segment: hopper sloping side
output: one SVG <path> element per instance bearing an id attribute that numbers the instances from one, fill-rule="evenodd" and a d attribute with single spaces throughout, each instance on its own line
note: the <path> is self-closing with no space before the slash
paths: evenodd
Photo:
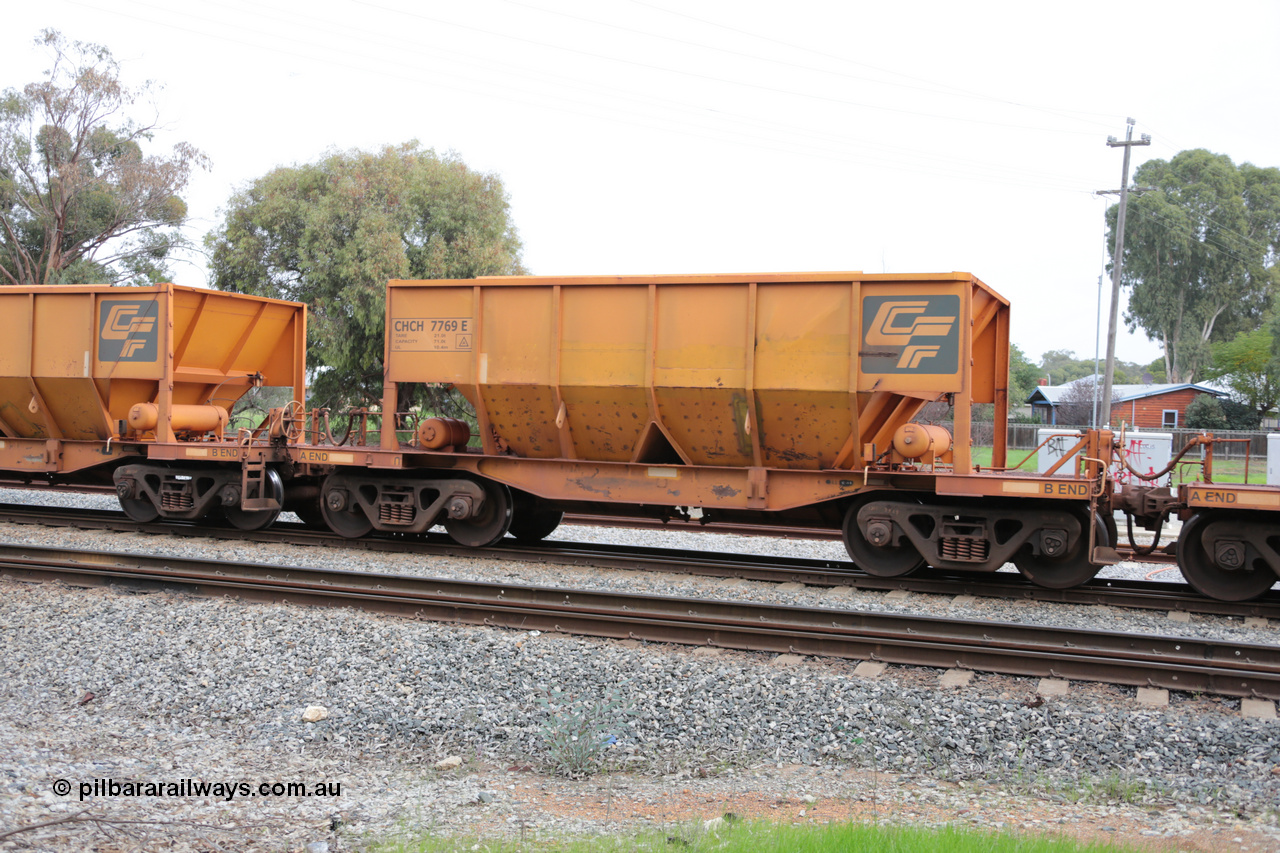
<path id="1" fill-rule="evenodd" d="M 251 375 L 263 373 L 264 383 L 293 386 L 299 399 L 303 391 L 305 355 L 305 305 L 163 284 L 147 287 L 55 286 L 0 289 L 0 431 L 13 438 L 99 440 L 120 436 L 119 425 L 135 403 L 158 403 L 164 412 L 173 403 L 231 405 L 252 385 Z M 161 426 L 159 438 L 172 441 L 172 431 Z"/>
<path id="2" fill-rule="evenodd" d="M 262 385 L 294 387 L 297 401 L 304 384 L 305 358 L 305 306 L 299 303 L 198 289 L 175 288 L 173 306 L 175 403 L 214 404 L 228 409 L 251 388 L 254 374 L 260 373 Z"/>

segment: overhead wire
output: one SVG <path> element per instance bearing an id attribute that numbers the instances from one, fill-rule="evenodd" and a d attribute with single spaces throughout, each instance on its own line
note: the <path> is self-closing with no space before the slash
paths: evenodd
<path id="1" fill-rule="evenodd" d="M 785 45 L 795 49 L 857 65 L 919 82 L 923 91 L 938 92 L 945 89 L 959 96 L 976 98 L 1023 108 L 1057 114 L 1074 112 L 1078 114 L 1091 115 L 1083 111 L 1069 111 L 1024 104 L 1000 98 L 972 93 L 947 84 L 927 80 L 847 59 L 751 32 L 671 10 L 639 0 L 632 0 L 633 3 L 671 15 L 675 15 L 754 38 Z M 514 36 L 486 28 L 473 26 L 391 7 L 368 0 L 349 0 L 370 8 L 377 8 L 395 14 L 412 16 L 432 23 L 472 30 L 485 35 L 521 41 L 540 47 L 554 50 L 569 51 L 595 59 L 610 61 L 630 61 L 607 55 L 553 44 L 547 41 Z M 1035 128 L 1003 122 L 994 122 L 962 116 L 948 115 L 916 110 L 907 110 L 845 99 L 828 99 L 826 100 L 852 107 L 888 111 L 940 120 L 972 122 L 1044 132 L 1079 134 L 1092 131 L 1065 130 L 1054 128 Z M 931 157 L 938 161 L 954 160 L 959 168 L 954 174 L 969 177 L 986 173 L 999 179 L 1010 172 L 1006 165 L 997 167 L 993 164 L 979 164 L 975 161 L 964 162 L 958 158 L 948 158 L 932 152 L 913 151 L 900 146 L 894 146 L 894 153 Z M 652 109 L 673 108 L 687 113 L 700 111 L 697 116 L 706 122 L 749 122 L 761 127 L 758 120 L 704 107 L 700 108 L 674 101 L 667 100 L 656 103 L 650 98 L 648 105 Z M 531 92 L 525 88 L 526 98 L 516 99 L 506 93 L 477 89 L 475 80 L 463 79 L 447 72 L 436 72 L 458 81 L 458 88 L 464 92 L 485 95 L 523 104 L 531 97 L 544 99 L 549 96 L 544 92 Z M 508 4 L 533 10 L 542 14 L 550 14 L 573 18 L 598 26 L 610 27 L 654 38 L 670 38 L 656 34 L 547 9 L 517 0 L 502 0 Z M 716 136 L 721 131 L 713 127 L 702 126 L 693 130 L 678 125 L 666 128 L 672 132 L 754 147 L 762 147 L 758 141 L 747 141 L 737 137 L 727 138 Z M 1047 189 L 1066 189 L 1073 192 L 1085 190 L 1082 183 L 1064 183 L 1058 173 L 1023 171 L 1021 173 L 1041 182 L 1037 186 Z M 757 84 L 710 75 L 695 75 L 705 80 L 739 86 L 754 86 L 786 97 L 823 98 L 814 94 L 775 87 L 761 87 Z M 600 118 L 598 104 L 575 103 L 561 96 L 550 97 L 560 97 L 561 103 L 558 108 L 563 112 Z M 787 140 L 773 140 L 774 144 L 782 144 L 794 137 L 804 140 L 825 136 L 821 132 L 809 130 L 799 131 L 795 126 L 786 126 Z M 632 63 L 651 70 L 688 75 L 689 71 L 646 63 Z M 290 27 L 303 26 L 322 32 L 326 31 L 311 24 L 309 19 L 289 18 Z M 838 144 L 845 145 L 852 143 L 862 147 L 875 147 L 865 140 L 854 141 L 845 136 L 839 136 L 834 138 Z M 921 167 L 918 161 L 881 157 L 878 162 L 894 165 L 908 162 L 915 168 Z M 561 84 L 583 92 L 602 91 L 596 87 L 588 88 L 574 85 L 574 81 L 559 77 Z M 652 129 L 654 121 L 672 121 L 670 116 L 655 116 L 651 114 L 643 122 L 642 126 Z M 614 94 L 635 103 L 636 93 L 612 87 Z M 459 61 L 475 67 L 476 63 L 463 54 L 443 49 Z M 637 124 L 635 118 L 615 115 L 608 119 L 625 124 Z M 702 43 L 685 40 L 676 40 L 699 49 L 720 49 Z M 742 52 L 734 51 L 739 55 L 755 60 L 774 61 L 770 58 Z M 389 75 L 385 69 L 380 67 L 372 69 L 358 69 L 387 76 L 399 76 L 402 80 L 404 75 Z M 254 5 L 251 10 L 256 20 L 265 13 L 260 5 Z M 356 28 L 344 27 L 341 34 L 349 39 Z M 492 68 L 495 63 L 491 55 L 486 55 L 484 67 Z M 783 129 L 776 125 L 765 125 L 763 129 L 775 133 Z M 819 73 L 841 73 L 819 68 L 805 67 L 809 70 Z M 120 4 L 113 4 L 111 10 L 113 14 L 120 14 Z M 152 8 L 172 14 L 172 8 L 152 6 Z M 831 152 L 819 152 L 814 154 L 831 160 Z M 1025 178 L 1017 181 L 1001 180 L 1007 183 L 1026 183 Z M 207 34 L 207 30 L 195 30 L 184 28 L 190 32 L 201 32 Z M 205 8 L 217 8 L 217 4 L 204 4 Z M 520 68 L 519 73 L 528 74 L 528 68 Z M 160 23 L 170 25 L 162 19 L 168 16 L 162 15 Z M 905 85 L 885 81 L 886 85 Z M 585 112 L 579 107 L 587 107 L 591 112 Z M 273 41 L 273 49 L 279 50 L 275 46 L 279 41 Z M 776 150 L 765 144 L 765 150 Z M 940 174 L 936 168 L 929 174 Z M 508 86 L 512 83 L 509 79 L 503 83 Z M 433 52 L 441 52 L 441 48 L 435 48 Z M 79 0 L 79 5 L 89 5 Z M 362 40 L 369 41 L 367 37 L 362 36 Z M 154 22 L 156 18 L 145 18 Z M 1106 115 L 1100 112 L 1092 115 Z M 331 62 L 333 58 L 325 57 Z"/>
<path id="2" fill-rule="evenodd" d="M 1010 170 L 1006 164 L 998 165 L 909 148 L 898 144 L 889 145 L 811 129 L 801 129 L 793 124 L 783 125 L 723 110 L 714 110 L 672 100 L 638 96 L 634 91 L 583 84 L 574 79 L 539 71 L 534 72 L 545 79 L 557 80 L 560 85 L 588 95 L 607 95 L 613 99 L 621 98 L 644 109 L 674 110 L 685 113 L 688 120 L 701 119 L 704 123 L 692 126 L 673 116 L 639 112 L 633 115 L 620 114 L 613 103 L 605 106 L 614 114 L 602 117 L 600 104 L 573 100 L 565 96 L 522 88 L 523 97 L 514 97 L 504 90 L 492 91 L 490 83 L 462 77 L 449 71 L 436 71 L 435 75 L 457 80 L 457 87 L 463 92 L 488 96 L 526 105 L 531 98 L 539 98 L 547 108 L 652 130 L 655 122 L 664 122 L 663 129 L 687 136 L 789 154 L 801 153 L 823 159 L 845 162 L 872 162 L 893 167 L 908 167 L 915 172 L 1034 186 L 1038 188 L 1076 192 L 1086 192 L 1083 182 L 1064 180 L 1058 172 L 1039 172 L 1032 170 Z M 352 0 L 360 4 L 398 14 L 406 14 L 434 23 L 463 28 L 503 38 L 519 38 L 484 28 L 479 28 L 388 7 L 366 0 Z M 543 13 L 571 17 L 598 26 L 608 26 L 651 37 L 662 36 L 542 8 L 516 0 L 502 0 L 510 4 Z M 841 103 L 859 108 L 882 109 L 939 119 L 968 121 L 972 119 L 919 111 L 901 110 L 845 99 L 833 99 Z M 637 0 L 631 0 L 639 5 L 688 18 L 752 37 L 785 44 L 789 43 L 690 16 Z M 706 125 L 705 121 L 751 128 L 758 134 L 772 134 L 770 138 L 745 139 L 730 130 Z M 371 68 L 347 64 L 354 70 L 422 82 L 421 78 L 390 72 L 382 65 Z M 282 19 L 276 16 L 278 21 L 332 35 L 336 34 L 333 29 L 315 26 L 310 20 Z M 457 62 L 474 67 L 479 65 L 464 53 L 438 48 L 432 52 L 449 54 Z M 376 45 L 387 43 L 373 40 L 355 28 L 345 27 L 339 35 L 348 40 L 355 34 L 363 41 Z M 977 97 L 1031 109 L 1052 110 L 970 93 L 961 93 L 967 97 Z M 482 66 L 490 69 L 496 64 L 526 75 L 529 69 L 496 62 L 490 56 Z M 563 46 L 533 39 L 518 39 L 543 47 L 566 51 Z M 706 75 L 697 75 L 716 82 L 726 82 L 738 85 L 757 85 Z M 780 94 L 815 97 L 810 94 L 772 87 L 766 87 Z M 690 72 L 642 63 L 643 67 L 683 74 Z M 166 21 L 164 25 L 208 35 L 208 29 L 185 28 Z M 601 54 L 569 49 L 596 59 L 618 59 Z M 290 55 L 315 60 L 316 56 L 292 51 Z M 708 46 L 686 40 L 676 40 L 701 49 Z M 205 22 L 218 23 L 236 28 L 237 25 L 206 18 Z M 761 60 L 757 55 L 734 51 L 738 55 Z M 900 75 L 935 86 L 936 82 Z M 825 69 L 804 67 L 820 73 L 832 73 Z M 277 38 L 272 41 L 273 50 L 280 52 Z M 264 11 L 255 5 L 255 15 L 260 18 Z M 121 14 L 120 5 L 113 5 L 113 14 Z M 250 43 L 225 36 L 217 36 L 244 44 Z M 857 159 L 853 158 L 850 145 L 859 152 Z M 502 87 L 510 87 L 513 81 L 505 80 Z M 838 58 L 818 51 L 811 51 L 819 55 Z M 1006 123 L 983 122 L 1003 126 L 1011 126 Z M 331 64 L 333 60 L 331 55 L 324 58 Z M 1076 134 L 1084 131 L 1062 131 Z M 806 51 L 802 46 L 789 45 Z M 872 68 L 864 63 L 853 63 Z M 582 111 L 589 105 L 590 112 Z"/>
<path id="3" fill-rule="evenodd" d="M 966 90 L 944 82 L 918 77 L 812 48 L 689 14 L 640 0 L 629 0 L 632 4 L 651 9 L 673 16 L 693 21 L 713 27 L 795 50 L 911 80 L 937 88 L 926 91 L 947 91 L 956 95 L 1056 114 L 1089 115 L 1114 119 L 1119 115 L 1101 112 L 1042 107 Z M 517 2 L 517 0 L 504 0 L 504 2 Z M 1107 126 L 1096 121 L 1099 126 Z"/>
<path id="4" fill-rule="evenodd" d="M 1210 238 L 1208 233 L 1203 238 L 1197 241 L 1211 252 L 1218 252 L 1245 265 L 1251 264 L 1250 260 L 1238 254 L 1230 248 Z M 1177 223 L 1171 222 L 1168 218 L 1148 209 L 1136 206 L 1129 209 L 1129 213 L 1138 217 L 1153 220 L 1162 224 L 1172 233 Z"/>
<path id="5" fill-rule="evenodd" d="M 1059 173 L 1011 170 L 1005 165 L 999 166 L 881 143 L 870 142 L 818 131 L 800 131 L 795 126 L 764 123 L 757 119 L 720 110 L 713 111 L 667 100 L 637 99 L 634 93 L 607 88 L 602 91 L 614 98 L 620 97 L 652 109 L 675 107 L 680 111 L 705 117 L 706 112 L 714 113 L 714 121 L 746 124 L 785 137 L 766 140 L 747 140 L 738 135 L 724 136 L 723 131 L 714 127 L 681 125 L 678 119 L 668 115 L 631 116 L 617 114 L 616 106 L 606 105 L 615 114 L 602 117 L 600 104 L 592 104 L 589 113 L 577 108 L 586 105 L 566 97 L 523 88 L 524 97 L 515 97 L 503 90 L 495 91 L 478 88 L 476 81 L 448 71 L 437 71 L 436 75 L 456 80 L 460 90 L 527 105 L 530 97 L 540 98 L 548 108 L 652 129 L 655 121 L 676 122 L 669 130 L 701 138 L 792 154 L 796 153 L 796 140 L 807 145 L 806 153 L 825 159 L 846 162 L 874 162 L 891 166 L 910 166 L 911 170 L 936 175 L 949 175 L 1077 192 L 1085 192 L 1084 182 L 1063 180 Z M 235 30 L 244 28 L 215 18 L 187 16 L 206 24 L 204 28 L 185 27 L 173 21 L 171 11 L 163 25 L 190 32 L 195 32 L 252 47 L 258 46 L 242 39 L 210 32 L 207 24 L 221 24 Z M 351 64 L 349 60 L 337 63 L 342 67 L 421 83 L 422 79 L 391 71 L 383 63 L 371 68 Z M 829 149 L 816 144 L 815 140 L 842 146 L 852 145 L 863 150 L 880 151 L 880 155 L 864 154 L 853 160 L 848 151 Z M 283 50 L 279 37 L 272 39 L 272 51 L 315 61 L 317 56 L 295 50 Z M 387 45 L 354 28 L 345 28 L 340 34 L 349 41 L 356 34 L 362 42 Z M 585 87 L 561 76 L 540 74 L 583 92 L 600 92 L 599 87 Z M 335 35 L 335 31 L 305 21 L 302 26 L 314 31 Z M 444 52 L 467 64 L 476 64 L 465 55 L 445 48 Z M 117 3 L 111 8 L 114 15 L 126 14 Z M 324 59 L 329 65 L 334 65 L 334 57 L 328 54 Z M 924 164 L 921 159 L 930 159 L 943 166 Z M 83 0 L 71 0 L 83 6 L 94 7 Z M 486 68 L 496 65 L 491 58 L 487 58 Z M 140 6 L 161 9 L 151 4 L 134 3 Z M 286 41 L 298 44 L 298 39 L 285 37 Z M 504 81 L 504 90 L 515 81 Z M 558 99 L 559 103 L 548 102 L 548 98 Z M 955 169 L 945 168 L 952 163 Z"/>
<path id="6" fill-rule="evenodd" d="M 788 61 L 775 56 L 732 49 L 702 42 L 649 31 L 584 16 L 547 8 L 519 0 L 497 0 L 505 4 L 531 10 L 547 15 L 570 19 L 600 27 L 696 48 L 698 50 L 724 54 L 789 68 L 879 85 L 904 88 L 924 92 L 971 99 L 1040 111 L 1056 115 L 1066 112 L 1026 104 L 972 92 L 944 83 L 913 76 L 787 42 L 739 28 L 636 0 L 630 0 L 636 5 L 717 28 L 723 30 L 855 66 L 913 81 L 909 84 Z M 1086 131 L 1056 131 L 1072 133 L 1086 133 Z M 1100 113 L 1088 113 L 1092 115 L 1107 115 Z"/>
<path id="7" fill-rule="evenodd" d="M 373 0 L 348 0 L 356 4 L 407 17 L 567 53 L 644 69 L 668 73 L 711 82 L 721 83 L 774 94 L 898 114 L 999 127 L 1020 129 L 1046 133 L 1086 134 L 1091 132 L 1028 126 L 953 115 L 948 115 L 881 105 L 739 80 L 659 65 L 552 43 L 500 32 L 482 27 L 445 20 L 418 12 L 398 9 Z"/>

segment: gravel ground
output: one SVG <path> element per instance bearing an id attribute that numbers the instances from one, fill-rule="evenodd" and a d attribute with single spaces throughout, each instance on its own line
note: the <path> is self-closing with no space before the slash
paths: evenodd
<path id="1" fill-rule="evenodd" d="M 1136 706 L 1130 688 L 1076 684 L 1066 697 L 1039 697 L 1036 680 L 978 675 L 963 689 L 939 689 L 937 670 L 894 667 L 875 680 L 853 676 L 853 662 L 673 647 L 400 620 L 357 612 L 0 582 L 0 849 L 48 849 L 347 850 L 402 831 L 496 834 L 619 832 L 655 825 L 693 831 L 722 811 L 790 820 L 869 819 L 977 825 L 1153 842 L 1168 850 L 1280 849 L 1280 722 L 1240 717 L 1238 699 L 1174 694 L 1166 708 Z M 2 541 L 597 588 L 898 611 L 1276 643 L 1277 627 L 1201 615 L 1174 626 L 1162 613 L 982 599 L 963 606 L 950 597 L 917 595 L 889 602 L 884 594 L 645 573 L 0 525 Z M 558 537 L 819 556 L 841 556 L 836 543 L 564 528 Z M 292 782 L 326 786 L 316 796 L 273 795 L 258 785 Z M 557 762 L 598 774 L 575 782 L 550 773 Z M 1151 567 L 1121 566 L 1108 572 L 1139 577 Z M 9 829 L 80 818 L 6 836 Z M 0 492 L 0 501 L 21 501 L 30 494 Z M 191 790 L 199 782 L 225 786 L 206 793 Z M 41 501 L 87 500 L 48 494 Z"/>

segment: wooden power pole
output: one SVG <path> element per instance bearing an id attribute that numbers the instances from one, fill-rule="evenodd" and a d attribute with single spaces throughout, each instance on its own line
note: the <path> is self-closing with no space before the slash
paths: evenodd
<path id="1" fill-rule="evenodd" d="M 1127 118 L 1126 139 L 1122 142 L 1111 136 L 1107 141 L 1108 147 L 1124 147 L 1123 167 L 1113 263 L 1113 269 L 1106 363 L 1103 388 L 1100 421 L 1110 425 L 1113 381 L 1114 375 L 1119 299 L 1123 258 L 1125 225 L 1127 206 L 1131 147 L 1150 145 L 1151 137 L 1144 133 L 1138 141 L 1132 140 L 1135 119 Z"/>

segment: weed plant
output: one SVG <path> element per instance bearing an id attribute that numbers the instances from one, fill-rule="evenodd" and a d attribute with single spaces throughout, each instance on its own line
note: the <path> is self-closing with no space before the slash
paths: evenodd
<path id="1" fill-rule="evenodd" d="M 601 768 L 606 751 L 615 746 L 625 731 L 628 718 L 634 714 L 634 708 L 611 691 L 599 700 L 555 690 L 537 700 L 547 716 L 540 733 L 552 771 L 567 778 L 586 778 Z"/>
<path id="2" fill-rule="evenodd" d="M 425 838 L 407 842 L 393 842 L 372 847 L 375 853 L 531 853 L 671 853 L 674 849 L 689 853 L 861 853 L 1025 853 L 1136 853 L 1137 848 L 1111 844 L 1083 843 L 1066 838 L 989 832 L 955 827 L 925 828 L 843 823 L 823 826 L 801 826 L 755 822 L 730 824 L 718 831 L 706 831 L 701 822 L 688 825 L 673 826 L 639 836 L 614 836 L 572 840 L 560 839 L 491 840 L 472 838 Z"/>

